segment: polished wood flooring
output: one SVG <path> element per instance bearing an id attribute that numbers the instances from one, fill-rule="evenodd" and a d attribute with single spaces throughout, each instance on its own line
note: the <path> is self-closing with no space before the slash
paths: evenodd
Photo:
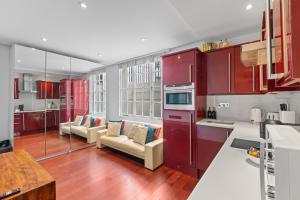
<path id="1" fill-rule="evenodd" d="M 54 129 L 55 130 L 47 130 L 46 135 L 44 131 L 39 131 L 34 133 L 26 134 L 19 136 L 14 137 L 14 149 L 19 150 L 23 149 L 28 152 L 35 158 L 40 158 L 46 156 L 68 151 L 69 150 L 75 148 L 82 147 L 88 145 L 86 141 L 86 139 L 76 135 L 66 135 L 60 136 L 59 131 Z"/>
<path id="2" fill-rule="evenodd" d="M 183 173 L 167 168 L 163 166 L 153 171 L 144 168 L 143 161 L 113 150 L 107 148 L 103 149 L 98 149 L 93 147 L 78 151 L 39 162 L 56 180 L 57 191 L 57 200 L 99 200 L 103 199 L 114 200 L 145 200 L 149 199 L 166 200 L 179 200 L 187 198 L 197 183 L 197 179 L 183 174 Z"/>

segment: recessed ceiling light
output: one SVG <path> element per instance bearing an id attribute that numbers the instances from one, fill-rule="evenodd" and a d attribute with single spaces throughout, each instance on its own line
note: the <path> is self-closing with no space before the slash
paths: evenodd
<path id="1" fill-rule="evenodd" d="M 87 7 L 87 4 L 83 2 L 80 2 L 80 7 L 84 9 L 88 8 Z"/>
<path id="2" fill-rule="evenodd" d="M 42 40 L 43 42 L 47 42 L 47 38 L 43 37 Z"/>
<path id="3" fill-rule="evenodd" d="M 17 59 L 17 62 L 20 63 L 22 61 L 19 59 Z"/>
<path id="4" fill-rule="evenodd" d="M 246 7 L 246 10 L 250 10 L 254 7 L 253 6 L 252 4 L 248 4 Z"/>
<path id="5" fill-rule="evenodd" d="M 102 54 L 100 53 L 96 54 L 100 57 L 102 57 Z"/>
<path id="6" fill-rule="evenodd" d="M 31 48 L 32 52 L 33 51 L 37 50 L 35 48 Z"/>
<path id="7" fill-rule="evenodd" d="M 147 41 L 147 38 L 143 37 L 139 39 L 143 42 Z"/>

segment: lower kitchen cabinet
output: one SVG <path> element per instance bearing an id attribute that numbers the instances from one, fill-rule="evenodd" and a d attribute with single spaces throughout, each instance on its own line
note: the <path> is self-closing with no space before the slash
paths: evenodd
<path id="1" fill-rule="evenodd" d="M 205 172 L 227 139 L 232 131 L 232 129 L 230 129 L 214 127 L 199 125 L 197 125 L 197 156 L 197 161 L 196 166 L 198 170 L 200 170 L 201 173 Z"/>
<path id="2" fill-rule="evenodd" d="M 192 176 L 197 177 L 197 169 L 195 168 L 194 155 L 195 150 L 194 137 L 195 132 L 194 129 L 195 126 L 193 112 L 189 111 L 164 110 L 163 133 L 164 131 L 164 162 L 165 166 L 181 171 Z"/>
<path id="3" fill-rule="evenodd" d="M 14 133 L 18 133 L 22 131 L 23 131 L 23 114 L 21 113 L 15 113 L 14 116 Z"/>

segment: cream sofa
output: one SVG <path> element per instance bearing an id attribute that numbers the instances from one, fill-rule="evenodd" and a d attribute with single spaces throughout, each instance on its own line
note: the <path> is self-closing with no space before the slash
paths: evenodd
<path id="1" fill-rule="evenodd" d="M 95 143 L 97 138 L 97 132 L 106 128 L 106 122 L 105 118 L 100 117 L 96 117 L 94 118 L 98 118 L 102 121 L 101 122 L 100 126 L 89 128 L 87 128 L 83 126 L 75 126 L 73 122 L 60 123 L 59 129 L 60 135 L 69 134 L 74 134 L 83 137 L 87 139 L 87 143 L 92 144 L 90 143 Z"/>
<path id="2" fill-rule="evenodd" d="M 128 138 L 127 136 L 122 134 L 118 137 L 106 136 L 107 129 L 102 130 L 98 131 L 97 136 L 97 141 L 96 145 L 98 148 L 102 148 L 106 146 L 113 148 L 139 158 L 144 160 L 144 164 L 146 169 L 154 170 L 163 163 L 163 140 L 162 136 L 163 136 L 162 128 L 160 125 L 161 129 L 159 138 L 151 142 L 144 145 L 139 144 L 134 142 L 133 140 Z M 144 123 L 131 121 L 125 121 L 124 129 L 129 128 L 135 124 L 144 125 Z M 154 126 L 159 126 L 158 124 Z"/>

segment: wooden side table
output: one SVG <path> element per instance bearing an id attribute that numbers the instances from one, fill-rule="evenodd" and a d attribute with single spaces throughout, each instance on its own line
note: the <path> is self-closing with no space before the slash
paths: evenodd
<path id="1" fill-rule="evenodd" d="M 56 200 L 56 194 L 55 181 L 51 175 L 24 150 L 0 154 L 0 194 L 1 194 L 16 188 L 20 188 L 21 192 L 12 196 L 5 198 L 5 200 L 11 199 L 20 200 Z"/>

